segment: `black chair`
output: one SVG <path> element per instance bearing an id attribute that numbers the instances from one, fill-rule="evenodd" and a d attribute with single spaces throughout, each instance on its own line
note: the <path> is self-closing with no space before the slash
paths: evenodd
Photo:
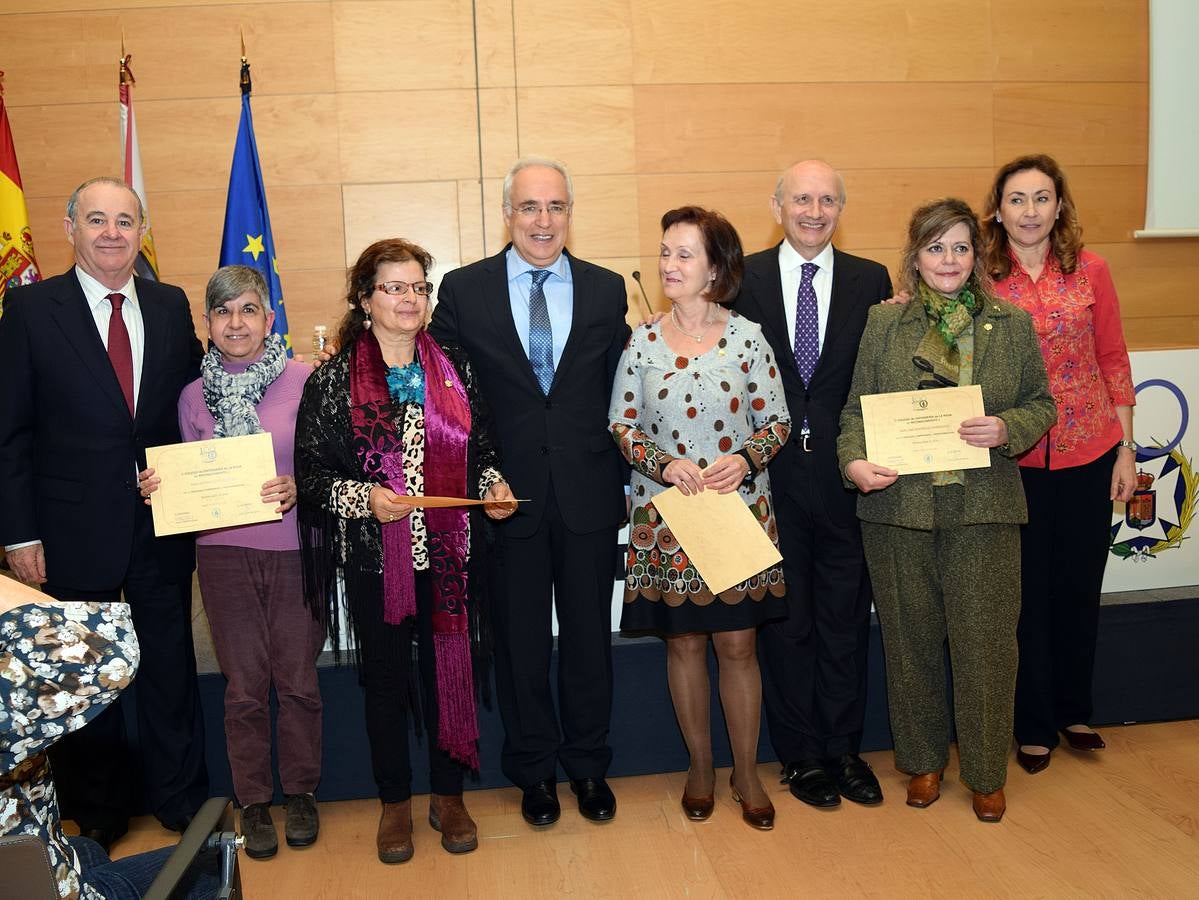
<path id="1" fill-rule="evenodd" d="M 242 841 L 235 831 L 235 816 L 230 798 L 211 798 L 202 806 L 146 893 L 145 900 L 170 900 L 184 895 L 177 888 L 202 851 L 209 850 L 221 853 L 220 883 L 216 897 L 220 900 L 242 900 L 238 854 Z M 46 846 L 40 839 L 29 835 L 11 835 L 0 838 L 0 900 L 57 900 L 58 896 Z"/>

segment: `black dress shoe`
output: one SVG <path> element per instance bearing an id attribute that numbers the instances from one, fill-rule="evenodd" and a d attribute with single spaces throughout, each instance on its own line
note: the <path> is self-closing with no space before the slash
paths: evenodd
<path id="1" fill-rule="evenodd" d="M 881 803 L 883 799 L 881 787 L 869 764 L 856 754 L 846 754 L 834 759 L 826 760 L 826 769 L 835 781 L 837 789 L 841 796 L 853 802 L 864 805 L 876 805 Z"/>
<path id="2" fill-rule="evenodd" d="M 1105 748 L 1106 744 L 1097 732 L 1076 732 L 1063 729 L 1061 732 L 1070 748 L 1077 751 L 1096 751 Z"/>
<path id="3" fill-rule="evenodd" d="M 792 795 L 798 799 L 814 807 L 829 808 L 839 806 L 841 798 L 837 785 L 819 760 L 807 759 L 785 765 L 780 783 L 789 784 Z"/>
<path id="4" fill-rule="evenodd" d="M 543 826 L 555 823 L 560 817 L 560 807 L 556 791 L 556 782 L 552 779 L 546 779 L 524 788 L 521 810 L 523 817 L 532 826 Z"/>
<path id="5" fill-rule="evenodd" d="M 1019 765 L 1029 774 L 1036 774 L 1047 768 L 1050 762 L 1051 752 L 1039 753 L 1027 753 L 1018 747 L 1016 754 L 1016 759 Z"/>
<path id="6" fill-rule="evenodd" d="M 88 838 L 100 845 L 107 855 L 110 850 L 111 846 L 121 837 L 127 833 L 128 827 L 126 823 L 85 828 L 81 828 L 80 836 Z"/>
<path id="7" fill-rule="evenodd" d="M 577 795 L 579 811 L 582 816 L 592 821 L 609 821 L 614 817 L 616 809 L 616 800 L 613 793 L 603 778 L 584 778 L 571 781 L 571 789 Z"/>

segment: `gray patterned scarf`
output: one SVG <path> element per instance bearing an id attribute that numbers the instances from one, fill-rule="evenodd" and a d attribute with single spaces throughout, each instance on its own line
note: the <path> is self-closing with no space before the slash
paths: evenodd
<path id="1" fill-rule="evenodd" d="M 206 353 L 201 363 L 204 400 L 215 421 L 213 437 L 228 437 L 260 433 L 262 429 L 256 408 L 270 384 L 280 376 L 287 364 L 286 350 L 279 334 L 269 334 L 265 341 L 265 351 L 261 357 L 241 373 L 229 373 L 223 368 L 221 352 L 214 346 Z"/>

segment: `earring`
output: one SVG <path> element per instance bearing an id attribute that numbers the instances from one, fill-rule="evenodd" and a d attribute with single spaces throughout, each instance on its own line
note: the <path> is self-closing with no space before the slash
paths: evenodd
<path id="1" fill-rule="evenodd" d="M 363 310 L 365 317 L 363 327 L 368 330 L 372 327 L 372 321 L 370 316 L 370 312 L 369 308 L 364 306 Z"/>
<path id="2" fill-rule="evenodd" d="M 997 212 L 995 216 L 995 219 L 996 223 L 1002 223 L 1002 219 L 1000 214 Z"/>

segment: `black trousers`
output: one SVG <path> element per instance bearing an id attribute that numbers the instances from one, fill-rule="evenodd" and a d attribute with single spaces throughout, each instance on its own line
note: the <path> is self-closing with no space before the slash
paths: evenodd
<path id="1" fill-rule="evenodd" d="M 190 575 L 183 582 L 166 580 L 152 551 L 153 529 L 149 513 L 139 511 L 133 552 L 124 584 L 109 591 L 85 591 L 47 583 L 42 590 L 58 600 L 113 602 L 123 598 L 129 603 L 140 649 L 140 663 L 132 688 L 135 693 L 140 755 L 131 753 L 120 699 L 115 701 L 84 729 L 70 734 L 52 748 L 50 754 L 62 815 L 75 820 L 82 829 L 123 827 L 132 812 L 133 788 L 140 777 L 149 809 L 164 824 L 174 824 L 195 813 L 208 796 L 204 733 L 191 626 L 192 586 Z"/>
<path id="2" fill-rule="evenodd" d="M 432 623 L 433 603 L 431 579 L 427 571 L 415 573 L 417 616 L 396 626 L 383 622 L 382 575 L 353 575 L 354 583 L 346 585 L 360 652 L 360 680 L 364 690 L 366 727 L 370 746 L 373 774 L 383 803 L 401 802 L 410 799 L 412 774 L 409 747 L 409 711 L 414 704 L 420 706 L 428 748 L 431 792 L 443 795 L 462 795 L 465 767 L 438 746 L 438 716 L 436 671 Z M 420 686 L 410 683 L 415 649 Z M 417 646 L 413 649 L 414 628 Z"/>
<path id="3" fill-rule="evenodd" d="M 839 477 L 812 454 L 796 452 L 788 490 L 774 497 L 787 591 L 788 618 L 761 626 L 758 642 L 766 716 L 773 748 L 782 763 L 838 756 L 859 751 L 865 706 L 871 589 L 862 546 L 860 526 L 856 518 L 842 524 L 826 510 L 822 482 Z"/>
<path id="4" fill-rule="evenodd" d="M 1016 693 L 1014 730 L 1017 743 L 1055 747 L 1059 742 L 1058 731 L 1068 725 L 1089 723 L 1092 713 L 1092 683 L 1101 589 L 1111 538 L 1110 482 L 1117 452 L 1115 448 L 1089 464 L 1056 470 L 1022 467 L 1021 472 L 1030 522 L 1021 528 L 1022 580 L 1022 609 L 1018 627 L 1019 663 Z"/>
<path id="5" fill-rule="evenodd" d="M 545 779 L 555 779 L 559 762 L 570 779 L 605 777 L 613 753 L 607 743 L 612 702 L 611 607 L 617 563 L 615 527 L 579 535 L 566 528 L 551 493 L 539 529 L 527 539 L 502 536 L 496 565 L 494 617 L 497 699 L 505 729 L 501 766 L 509 780 L 523 788 Z M 549 677 L 553 644 L 551 610 L 556 609 L 558 620 L 558 701 L 556 709 Z"/>

